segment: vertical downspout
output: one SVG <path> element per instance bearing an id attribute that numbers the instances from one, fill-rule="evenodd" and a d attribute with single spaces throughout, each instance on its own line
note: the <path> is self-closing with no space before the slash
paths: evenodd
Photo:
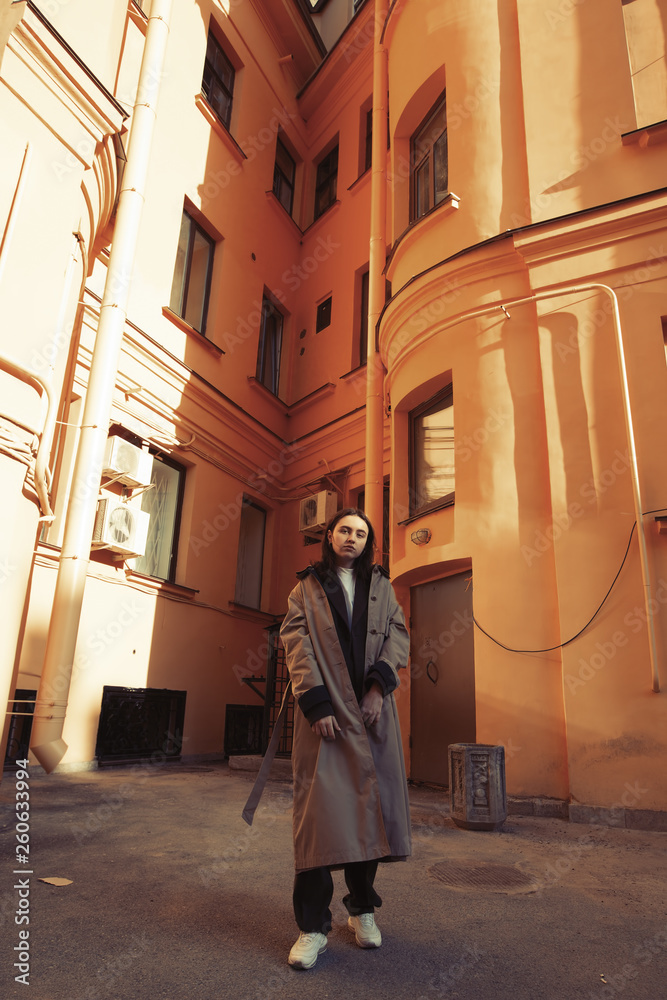
<path id="1" fill-rule="evenodd" d="M 386 0 L 376 0 L 375 15 L 373 74 L 372 153 L 369 259 L 369 300 L 366 384 L 365 493 L 365 510 L 375 530 L 376 538 L 381 544 L 383 533 L 383 474 L 384 370 L 376 342 L 376 326 L 385 301 L 386 219 L 387 98 L 388 90 L 387 52 L 381 38 L 386 14 Z"/>
<path id="2" fill-rule="evenodd" d="M 130 281 L 133 268 L 156 115 L 156 107 L 167 44 L 172 0 L 153 0 L 146 36 L 125 170 L 119 200 L 109 264 L 92 361 L 68 509 L 44 662 L 35 710 L 31 741 L 32 752 L 48 773 L 55 768 L 67 750 L 62 735 L 82 606 L 101 476 L 102 464 L 122 343 Z"/>

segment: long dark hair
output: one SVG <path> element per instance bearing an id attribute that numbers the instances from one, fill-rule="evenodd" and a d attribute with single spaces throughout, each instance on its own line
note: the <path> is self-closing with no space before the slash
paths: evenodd
<path id="1" fill-rule="evenodd" d="M 315 564 L 316 571 L 321 575 L 329 573 L 335 573 L 337 565 L 334 552 L 328 537 L 328 533 L 333 530 L 339 521 L 348 516 L 355 516 L 361 518 L 366 524 L 368 531 L 366 544 L 361 554 L 355 561 L 354 568 L 363 579 L 369 579 L 372 571 L 375 546 L 375 534 L 371 523 L 364 511 L 358 508 L 349 507 L 336 512 L 327 525 L 324 534 L 322 542 L 322 560 Z"/>

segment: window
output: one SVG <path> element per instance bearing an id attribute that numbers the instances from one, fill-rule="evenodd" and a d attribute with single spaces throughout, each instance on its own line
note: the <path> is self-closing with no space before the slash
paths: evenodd
<path id="1" fill-rule="evenodd" d="M 258 352 L 256 374 L 257 379 L 271 391 L 274 395 L 278 395 L 283 322 L 283 316 L 268 298 L 264 297 L 262 304 L 261 325 Z"/>
<path id="2" fill-rule="evenodd" d="M 369 298 L 369 272 L 367 269 L 361 277 L 360 329 L 359 350 L 359 365 L 363 365 L 367 363 L 368 345 L 368 320 Z"/>
<path id="3" fill-rule="evenodd" d="M 410 438 L 411 450 L 410 473 L 410 513 L 414 514 L 454 503 L 455 471 L 453 393 L 451 384 L 445 390 L 410 413 Z"/>
<path id="4" fill-rule="evenodd" d="M 235 595 L 235 602 L 248 607 L 260 609 L 261 601 L 262 569 L 263 562 L 266 511 L 244 496 L 241 511 Z"/>
<path id="5" fill-rule="evenodd" d="M 205 330 L 215 245 L 214 241 L 194 220 L 188 213 L 184 210 L 181 224 L 169 308 L 193 328 L 203 334 Z"/>
<path id="6" fill-rule="evenodd" d="M 655 0 L 622 0 L 622 6 L 636 115 L 636 123 L 639 128 L 663 121 L 667 115 L 667 69 L 664 55 L 665 45 L 666 15 L 663 2 Z"/>
<path id="7" fill-rule="evenodd" d="M 160 579 L 173 581 L 175 577 L 178 536 L 185 476 L 185 469 L 167 457 L 155 454 L 151 479 L 154 488 L 144 491 L 141 495 L 141 508 L 150 514 L 146 553 L 134 559 L 133 567 L 136 572 Z"/>
<path id="8" fill-rule="evenodd" d="M 338 144 L 317 165 L 315 202 L 315 215 L 316 219 L 336 201 L 337 190 Z"/>
<path id="9" fill-rule="evenodd" d="M 411 176 L 412 192 L 411 221 L 420 218 L 445 199 L 448 193 L 448 167 L 446 111 L 444 94 L 411 139 Z"/>
<path id="10" fill-rule="evenodd" d="M 229 129 L 231 117 L 232 101 L 235 73 L 234 67 L 214 35 L 209 30 L 202 85 L 202 92 L 207 101 L 224 125 Z"/>
<path id="11" fill-rule="evenodd" d="M 295 177 L 295 161 L 279 138 L 277 140 L 273 182 L 273 192 L 288 213 L 292 215 Z"/>
<path id="12" fill-rule="evenodd" d="M 331 324 L 332 304 L 332 297 L 330 296 L 317 306 L 316 319 L 316 334 L 327 327 Z"/>
<path id="13" fill-rule="evenodd" d="M 366 171 L 372 167 L 372 135 L 373 111 L 372 107 L 367 110 L 366 115 L 365 146 L 364 167 L 364 171 Z"/>
<path id="14" fill-rule="evenodd" d="M 368 269 L 360 275 L 360 305 L 358 317 L 359 327 L 359 340 L 358 344 L 359 348 L 358 364 L 363 365 L 367 363 L 368 351 L 368 331 L 369 297 L 369 271 Z M 391 283 L 385 279 L 385 304 L 391 297 Z M 374 348 L 377 350 L 377 343 Z"/>

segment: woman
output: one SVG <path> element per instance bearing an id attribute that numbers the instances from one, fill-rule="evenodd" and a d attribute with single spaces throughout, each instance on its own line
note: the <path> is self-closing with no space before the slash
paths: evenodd
<path id="1" fill-rule="evenodd" d="M 323 540 L 321 561 L 298 574 L 299 582 L 291 594 L 281 633 L 296 702 L 293 745 L 294 799 L 293 827 L 296 871 L 293 898 L 295 916 L 300 932 L 287 961 L 296 968 L 310 969 L 325 949 L 331 924 L 332 867 L 343 867 L 348 891 L 343 901 L 349 913 L 348 924 L 361 948 L 379 948 L 382 939 L 373 914 L 382 901 L 373 888 L 378 861 L 405 859 L 411 852 L 408 794 L 396 706 L 391 692 L 399 686 L 397 670 L 408 663 L 409 639 L 403 615 L 385 570 L 373 563 L 374 531 L 364 512 L 350 507 L 338 512 L 328 524 Z"/>

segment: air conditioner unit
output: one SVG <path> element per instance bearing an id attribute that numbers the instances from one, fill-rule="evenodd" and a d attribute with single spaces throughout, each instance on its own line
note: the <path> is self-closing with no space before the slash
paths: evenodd
<path id="1" fill-rule="evenodd" d="M 307 534 L 322 532 L 337 510 L 337 494 L 332 491 L 322 491 L 310 497 L 301 500 L 300 505 L 299 530 Z"/>
<path id="2" fill-rule="evenodd" d="M 149 485 L 151 481 L 153 458 L 149 453 L 135 446 L 121 437 L 113 435 L 107 439 L 102 472 L 103 477 L 112 478 L 119 482 L 132 487 Z"/>
<path id="3" fill-rule="evenodd" d="M 145 555 L 150 517 L 149 513 L 128 505 L 114 498 L 104 498 L 99 500 L 93 534 L 92 548 L 104 547 L 127 556 Z"/>

